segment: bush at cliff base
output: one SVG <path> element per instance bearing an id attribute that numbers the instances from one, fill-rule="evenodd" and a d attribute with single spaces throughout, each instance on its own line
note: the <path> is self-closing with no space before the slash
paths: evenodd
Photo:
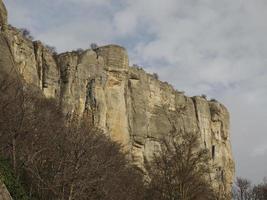
<path id="1" fill-rule="evenodd" d="M 19 180 L 15 177 L 11 167 L 9 164 L 8 160 L 2 159 L 0 157 L 0 180 L 5 184 L 13 199 L 14 200 L 29 200 L 25 191 Z"/>

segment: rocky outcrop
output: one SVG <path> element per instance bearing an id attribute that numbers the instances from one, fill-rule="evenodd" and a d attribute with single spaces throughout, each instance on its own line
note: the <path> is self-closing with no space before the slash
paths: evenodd
<path id="1" fill-rule="evenodd" d="M 0 200 L 12 200 L 12 198 L 5 185 L 0 181 Z"/>
<path id="2" fill-rule="evenodd" d="M 3 2 L 1 1 L 3 0 L 0 0 L 0 28 L 1 30 L 5 30 L 5 29 L 7 26 L 7 11 L 5 6 Z"/>
<path id="3" fill-rule="evenodd" d="M 181 92 L 177 91 L 167 83 L 162 82 L 152 75 L 139 68 L 129 66 L 128 56 L 125 48 L 115 45 L 109 45 L 91 50 L 67 52 L 56 56 L 40 42 L 33 42 L 24 37 L 17 29 L 10 27 L 0 37 L 1 44 L 0 48 L 1 54 L 0 65 L 3 56 L 2 52 L 7 53 L 10 59 L 4 58 L 6 63 L 13 61 L 17 69 L 27 83 L 35 86 L 41 89 L 46 97 L 58 99 L 65 113 L 70 114 L 76 113 L 80 116 L 90 117 L 92 121 L 114 140 L 123 144 L 125 148 L 131 152 L 133 162 L 142 168 L 145 162 L 151 160 L 153 153 L 160 148 L 159 139 L 165 136 L 175 127 L 176 130 L 198 134 L 202 141 L 203 146 L 208 148 L 212 157 L 211 165 L 215 166 L 210 178 L 216 188 L 221 188 L 221 191 L 230 192 L 234 174 L 234 163 L 232 155 L 229 133 L 229 114 L 226 108 L 220 103 L 216 101 L 209 101 L 202 97 L 187 97 Z"/>

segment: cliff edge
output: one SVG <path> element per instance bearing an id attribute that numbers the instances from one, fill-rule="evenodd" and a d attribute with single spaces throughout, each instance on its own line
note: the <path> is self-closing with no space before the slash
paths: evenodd
<path id="1" fill-rule="evenodd" d="M 5 29 L 7 25 L 7 11 L 5 6 L 3 2 L 1 1 L 3 0 L 0 0 L 0 28 L 1 30 L 5 30 Z"/>
<path id="2" fill-rule="evenodd" d="M 9 26 L 0 34 L 0 69 L 7 69 L 12 67 L 12 63 L 16 66 L 16 70 L 20 73 L 27 83 L 35 86 L 41 89 L 47 98 L 57 98 L 65 114 L 71 114 L 75 113 L 81 116 L 90 117 L 92 121 L 114 140 L 123 144 L 131 153 L 133 162 L 142 168 L 145 162 L 151 160 L 153 153 L 160 148 L 159 139 L 168 134 L 174 126 L 177 130 L 198 134 L 202 141 L 203 146 L 209 149 L 212 159 L 213 170 L 210 179 L 216 187 L 227 193 L 231 191 L 234 174 L 234 161 L 232 155 L 229 131 L 229 112 L 222 104 L 216 101 L 209 101 L 200 96 L 189 97 L 176 90 L 166 82 L 162 82 L 152 75 L 140 68 L 129 66 L 129 59 L 125 49 L 117 45 L 109 45 L 83 51 L 76 51 L 68 52 L 57 55 L 39 41 L 32 41 L 27 38 L 16 28 Z M 6 12 L 0 0 L 0 25 L 6 24 Z"/>

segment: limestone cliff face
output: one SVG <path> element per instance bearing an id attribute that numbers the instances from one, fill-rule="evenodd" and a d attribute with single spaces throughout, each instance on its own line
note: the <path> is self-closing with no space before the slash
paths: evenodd
<path id="1" fill-rule="evenodd" d="M 174 127 L 178 130 L 199 134 L 204 146 L 208 148 L 213 158 L 214 170 L 210 177 L 215 186 L 227 192 L 231 191 L 231 186 L 234 176 L 234 163 L 232 155 L 229 133 L 229 113 L 223 105 L 216 101 L 208 101 L 202 97 L 188 97 L 174 89 L 168 84 L 160 81 L 152 75 L 147 73 L 142 69 L 134 67 L 130 67 L 126 50 L 118 45 L 110 45 L 80 52 L 76 51 L 55 55 L 40 42 L 33 42 L 23 37 L 17 29 L 10 27 L 0 34 L 0 60 L 1 68 L 5 64 L 13 62 L 19 72 L 24 78 L 26 82 L 40 88 L 47 98 L 57 98 L 63 110 L 67 114 L 75 113 L 81 116 L 87 115 L 98 126 L 113 139 L 123 144 L 131 153 L 133 161 L 142 168 L 145 161 L 151 160 L 153 153 L 160 148 L 159 139 L 168 134 Z"/>
<path id="2" fill-rule="evenodd" d="M 12 200 L 12 198 L 5 185 L 0 181 L 0 199 L 3 200 Z"/>
<path id="3" fill-rule="evenodd" d="M 0 0 L 0 29 L 4 30 L 6 28 L 7 24 L 7 11 L 5 6 L 3 2 L 1 1 L 3 0 Z"/>

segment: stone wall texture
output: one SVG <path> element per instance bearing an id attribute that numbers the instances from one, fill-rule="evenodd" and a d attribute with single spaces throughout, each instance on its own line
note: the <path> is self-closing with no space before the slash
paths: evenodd
<path id="1" fill-rule="evenodd" d="M 0 181 L 0 200 L 12 200 L 12 198 L 5 185 Z"/>
<path id="2" fill-rule="evenodd" d="M 3 31 L 6 27 L 7 25 L 7 11 L 5 6 L 3 2 L 1 1 L 3 0 L 0 0 L 0 27 Z"/>
<path id="3" fill-rule="evenodd" d="M 57 98 L 66 114 L 76 113 L 81 116 L 89 113 L 94 123 L 113 139 L 124 145 L 131 153 L 133 162 L 142 168 L 145 161 L 151 160 L 153 153 L 160 148 L 159 139 L 165 136 L 172 130 L 173 126 L 178 130 L 199 134 L 203 145 L 208 148 L 213 156 L 211 163 L 215 167 L 210 177 L 215 186 L 225 192 L 230 192 L 234 176 L 234 163 L 232 155 L 229 132 L 229 113 L 223 105 L 216 101 L 209 101 L 200 96 L 192 97 L 185 96 L 182 92 L 177 91 L 167 83 L 162 82 L 152 75 L 137 67 L 130 67 L 126 50 L 122 47 L 115 45 L 107 45 L 94 50 L 76 51 L 55 55 L 39 41 L 33 42 L 26 38 L 16 29 L 12 27 L 0 33 L 0 67 L 16 66 L 17 71 L 21 74 L 26 82 L 41 89 L 47 98 Z"/>

